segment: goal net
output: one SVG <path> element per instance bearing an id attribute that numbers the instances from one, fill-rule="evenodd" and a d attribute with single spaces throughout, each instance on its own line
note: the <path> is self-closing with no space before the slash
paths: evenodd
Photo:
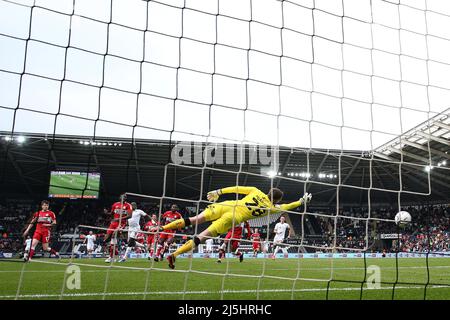
<path id="1" fill-rule="evenodd" d="M 17 277 L 8 284 L 16 291 L 0 293 L 1 298 L 72 298 L 76 297 L 166 299 L 306 299 L 435 298 L 449 292 L 448 272 L 450 175 L 448 170 L 450 131 L 450 4 L 436 0 L 289 0 L 97 0 L 0 0 L 0 113 L 2 201 L 17 199 L 17 193 L 28 199 L 52 197 L 53 206 L 64 207 L 60 217 L 67 217 L 69 212 L 81 212 L 67 218 L 66 257 L 60 262 L 50 259 L 36 259 L 17 268 Z M 136 202 L 137 207 L 161 221 L 174 203 L 183 218 L 197 218 L 209 207 L 207 192 L 233 186 L 256 187 L 266 194 L 272 187 L 284 191 L 283 204 L 299 200 L 306 193 L 312 194 L 312 201 L 302 206 L 249 220 L 240 234 L 240 221 L 233 220 L 231 239 L 213 236 L 211 244 L 202 243 L 177 257 L 175 270 L 169 269 L 165 260 L 157 261 L 148 252 L 166 251 L 165 258 L 209 227 L 211 221 L 176 229 L 173 244 L 158 245 L 157 240 L 142 250 L 131 251 L 126 262 L 118 263 L 126 248 L 128 227 L 111 235 L 114 246 L 111 262 L 105 263 L 109 243 L 99 244 L 98 259 L 85 259 L 83 237 L 91 231 L 102 240 L 109 224 L 96 200 L 110 208 L 113 202 Z M 43 285 L 33 273 L 46 270 L 56 273 L 59 279 L 41 290 Z M 398 211 L 408 211 L 413 222 L 402 229 L 393 220 Z M 283 218 L 288 226 L 280 243 L 274 242 L 275 227 Z M 220 196 L 219 201 L 235 201 L 242 197 L 235 193 Z M 142 240 L 163 231 L 141 230 Z M 79 288 L 73 280 L 75 270 L 82 275 Z M 63 205 L 59 197 L 79 199 Z M 217 263 L 221 245 L 225 253 L 221 263 Z"/>

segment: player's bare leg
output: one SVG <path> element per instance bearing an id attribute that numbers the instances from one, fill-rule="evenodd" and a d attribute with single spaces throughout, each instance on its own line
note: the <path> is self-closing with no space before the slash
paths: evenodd
<path id="1" fill-rule="evenodd" d="M 28 261 L 29 255 L 29 250 L 25 250 L 23 258 L 23 261 L 26 261 L 24 262 Z"/>
<path id="2" fill-rule="evenodd" d="M 154 261 L 157 262 L 161 260 L 161 252 L 163 249 L 165 245 L 165 240 L 164 238 L 160 238 L 158 241 L 156 249 L 156 255 L 155 253 Z"/>
<path id="3" fill-rule="evenodd" d="M 108 242 L 110 242 L 112 233 L 106 233 L 106 234 L 103 239 L 102 248 L 103 246 L 103 251 L 107 251 L 108 249 L 107 250 L 108 245 Z M 110 245 L 112 244 L 109 244 L 109 246 Z"/>
<path id="4" fill-rule="evenodd" d="M 217 261 L 217 263 L 221 263 L 224 258 L 225 258 L 227 245 L 228 241 L 226 240 L 224 240 L 224 241 L 220 247 L 219 250 L 219 257 Z"/>
<path id="5" fill-rule="evenodd" d="M 285 246 L 283 246 L 282 249 L 281 249 L 284 255 L 284 258 L 288 258 L 288 248 Z"/>
<path id="6" fill-rule="evenodd" d="M 219 249 L 219 257 L 217 261 L 217 263 L 221 263 L 223 259 L 225 256 L 225 250 L 223 249 Z"/>
<path id="7" fill-rule="evenodd" d="M 170 247 L 173 243 L 174 242 L 174 238 L 169 238 L 164 244 L 164 245 L 161 255 L 161 260 L 163 259 L 166 252 L 168 252 L 168 251 Z"/>
<path id="8" fill-rule="evenodd" d="M 55 255 L 58 259 L 61 259 L 59 253 L 55 250 L 50 247 L 49 247 L 48 243 L 42 243 L 42 247 L 44 252 L 49 252 L 51 257 L 51 255 Z"/>
<path id="9" fill-rule="evenodd" d="M 107 263 L 114 261 L 115 257 L 116 257 L 120 254 L 119 253 L 117 241 L 116 235 L 115 237 L 111 238 L 109 246 L 109 257 L 104 261 Z"/>
<path id="10" fill-rule="evenodd" d="M 279 252 L 277 251 L 283 250 L 280 244 L 281 243 L 276 243 L 272 257 L 273 260 L 276 259 L 276 254 Z"/>
<path id="11" fill-rule="evenodd" d="M 105 262 L 111 262 L 113 258 L 113 252 L 115 249 L 114 245 L 113 244 L 113 240 L 112 236 L 114 232 L 111 232 L 112 229 L 108 229 L 108 230 L 103 240 L 103 251 L 109 251 L 109 255 Z M 109 245 L 108 243 L 109 241 Z"/>
<path id="12" fill-rule="evenodd" d="M 145 245 L 142 244 L 137 241 L 133 238 L 129 238 L 131 239 L 128 242 L 128 244 L 125 252 L 119 262 L 125 262 L 129 254 L 133 248 L 145 248 Z"/>
<path id="13" fill-rule="evenodd" d="M 34 256 L 35 252 L 35 250 L 37 246 L 40 242 L 39 240 L 35 239 L 33 239 L 32 242 L 29 255 L 28 254 L 28 258 L 27 261 L 31 261 L 33 256 Z"/>
<path id="14" fill-rule="evenodd" d="M 150 242 L 147 247 L 147 250 L 149 254 L 148 258 L 149 260 L 153 257 L 154 251 L 154 242 Z"/>
<path id="15" fill-rule="evenodd" d="M 175 261 L 177 256 L 183 253 L 187 252 L 191 250 L 196 246 L 205 241 L 207 237 L 212 237 L 217 235 L 212 235 L 208 229 L 206 229 L 201 233 L 193 239 L 188 241 L 179 248 L 172 254 L 167 257 L 168 262 L 171 269 L 175 269 Z M 201 224 L 207 221 L 204 211 L 202 213 L 194 217 L 178 219 L 166 225 L 158 228 L 160 231 L 178 229 L 186 227 L 190 225 L 197 224 Z"/>
<path id="16" fill-rule="evenodd" d="M 152 258 L 156 257 L 155 256 L 156 251 L 158 243 L 158 240 L 154 240 L 151 245 L 150 252 L 149 261 Z"/>
<path id="17" fill-rule="evenodd" d="M 242 262 L 244 257 L 243 256 L 243 252 L 240 252 L 239 249 L 239 243 L 235 243 L 232 248 L 233 252 L 234 255 L 238 257 L 240 262 Z"/>
<path id="18" fill-rule="evenodd" d="M 164 256 L 169 247 L 169 243 L 168 245 L 169 240 L 168 240 L 164 242 L 164 245 L 161 251 L 160 258 L 161 262 L 164 258 Z"/>
<path id="19" fill-rule="evenodd" d="M 177 256 L 179 255 L 190 251 L 195 247 L 202 243 L 208 238 L 215 237 L 216 235 L 217 234 L 213 234 L 207 229 L 206 229 L 197 236 L 196 236 L 191 240 L 188 241 L 179 248 L 172 254 L 167 257 L 167 259 L 169 263 L 169 268 L 174 269 L 175 267 L 175 261 Z"/>

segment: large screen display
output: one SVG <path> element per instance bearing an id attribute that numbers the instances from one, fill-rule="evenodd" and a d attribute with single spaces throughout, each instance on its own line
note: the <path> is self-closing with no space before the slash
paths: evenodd
<path id="1" fill-rule="evenodd" d="M 100 173 L 91 173 L 71 171 L 52 171 L 50 179 L 49 194 L 49 198 L 71 198 L 69 199 L 86 198 L 97 199 L 99 194 L 100 180 Z"/>

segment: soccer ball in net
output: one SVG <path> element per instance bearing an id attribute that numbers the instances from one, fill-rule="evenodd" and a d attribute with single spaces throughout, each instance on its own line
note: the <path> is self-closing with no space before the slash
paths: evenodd
<path id="1" fill-rule="evenodd" d="M 395 223 L 401 227 L 403 227 L 407 225 L 411 222 L 412 219 L 410 214 L 408 212 L 404 211 L 401 211 L 397 213 L 395 217 Z"/>

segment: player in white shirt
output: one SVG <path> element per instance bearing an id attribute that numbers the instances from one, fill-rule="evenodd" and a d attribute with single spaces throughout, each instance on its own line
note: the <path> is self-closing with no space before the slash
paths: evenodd
<path id="1" fill-rule="evenodd" d="M 93 231 L 89 231 L 89 234 L 85 236 L 85 240 L 84 240 L 83 244 L 86 244 L 88 258 L 92 258 L 92 252 L 94 251 L 95 247 L 96 236 L 93 233 Z"/>
<path id="2" fill-rule="evenodd" d="M 133 210 L 131 216 L 127 221 L 128 225 L 128 244 L 125 252 L 119 262 L 125 262 L 131 250 L 136 247 L 145 248 L 145 245 L 138 242 L 137 239 L 138 235 L 141 231 L 140 225 L 140 221 L 141 217 L 149 217 L 143 210 L 137 209 L 137 205 L 134 201 L 131 204 Z"/>
<path id="3" fill-rule="evenodd" d="M 287 238 L 289 238 L 291 234 L 291 229 L 288 223 L 285 222 L 285 218 L 286 217 L 282 216 L 280 218 L 280 222 L 275 225 L 274 231 L 275 235 L 274 239 L 273 244 L 275 248 L 272 257 L 274 260 L 276 255 L 279 250 L 282 250 L 285 256 L 289 255 L 288 254 L 287 247 L 282 244 L 286 238 L 286 232 L 288 229 L 288 233 Z"/>
<path id="4" fill-rule="evenodd" d="M 214 240 L 212 238 L 208 238 L 205 242 L 206 246 L 205 253 L 210 254 L 213 252 L 213 246 Z"/>
<path id="5" fill-rule="evenodd" d="M 269 252 L 270 246 L 270 242 L 268 240 L 264 240 L 262 243 L 262 251 L 266 258 L 266 254 L 270 253 Z"/>
<path id="6" fill-rule="evenodd" d="M 29 252 L 31 248 L 32 240 L 30 236 L 27 236 L 27 240 L 26 238 L 24 245 L 25 245 L 24 257 L 23 258 L 24 261 L 28 261 L 28 258 Z"/>

